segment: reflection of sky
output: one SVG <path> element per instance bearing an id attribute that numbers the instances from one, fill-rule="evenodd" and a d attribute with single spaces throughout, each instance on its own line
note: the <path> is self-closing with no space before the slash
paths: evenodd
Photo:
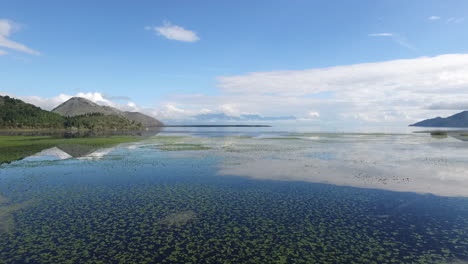
<path id="1" fill-rule="evenodd" d="M 197 160 L 203 157 L 212 156 L 221 158 L 217 175 L 227 175 L 242 176 L 256 179 L 290 181 L 301 181 L 367 188 L 373 188 L 404 192 L 429 193 L 444 196 L 468 196 L 468 164 L 466 160 L 468 156 L 468 143 L 449 137 L 441 139 L 433 138 L 426 134 L 386 135 L 340 134 L 322 134 L 291 135 L 300 138 L 295 140 L 269 139 L 272 135 L 261 134 L 253 138 L 234 136 L 211 136 L 197 137 L 189 136 L 177 139 L 177 143 L 198 144 L 212 148 L 206 151 L 176 151 L 163 154 L 175 159 L 182 158 L 190 158 Z M 149 140 L 121 146 L 128 151 L 127 155 L 142 155 L 139 149 L 145 149 L 149 159 L 153 150 L 158 153 L 158 142 L 156 137 Z M 72 157 L 56 147 L 43 151 L 27 159 L 37 160 L 41 157 L 55 157 L 60 160 Z M 117 148 L 107 148 L 97 150 L 78 159 L 101 159 Z"/>
<path id="2" fill-rule="evenodd" d="M 373 188 L 407 192 L 429 193 L 445 196 L 468 196 L 468 164 L 464 161 L 468 154 L 468 144 L 449 138 L 441 140 L 419 135 L 381 136 L 364 135 L 354 136 L 341 135 L 340 137 L 330 137 L 323 140 L 250 140 L 249 144 L 245 141 L 238 145 L 231 143 L 233 151 L 226 154 L 225 162 L 220 167 L 219 174 L 244 176 L 258 179 L 304 181 L 368 188 Z"/>

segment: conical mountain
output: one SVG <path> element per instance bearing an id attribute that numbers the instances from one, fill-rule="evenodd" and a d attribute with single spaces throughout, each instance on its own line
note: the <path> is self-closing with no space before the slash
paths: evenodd
<path id="1" fill-rule="evenodd" d="M 125 117 L 129 120 L 134 121 L 141 124 L 146 127 L 158 127 L 163 126 L 163 123 L 156 119 L 147 115 L 137 112 L 125 112 L 109 106 L 102 106 L 95 103 L 87 99 L 79 97 L 74 97 L 61 104 L 51 111 L 64 116 L 74 116 L 93 113 L 100 113 L 106 115 L 116 115 Z"/>
<path id="2" fill-rule="evenodd" d="M 74 116 L 92 113 L 101 113 L 105 115 L 121 115 L 121 111 L 114 108 L 99 105 L 87 99 L 79 97 L 72 97 L 72 98 L 61 104 L 51 111 L 60 114 L 64 116 Z"/>

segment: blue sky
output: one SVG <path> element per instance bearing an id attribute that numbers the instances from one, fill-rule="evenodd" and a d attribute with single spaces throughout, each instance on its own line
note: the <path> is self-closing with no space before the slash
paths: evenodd
<path id="1" fill-rule="evenodd" d="M 403 119 L 407 122 L 428 116 L 453 113 L 466 105 L 460 105 L 460 98 L 468 95 L 468 81 L 463 77 L 467 70 L 468 36 L 468 2 L 463 0 L 436 0 L 302 1 L 296 0 L 278 1 L 40 1 L 7 0 L 0 3 L 0 20 L 11 29 L 2 31 L 0 22 L 0 84 L 0 93 L 13 95 L 46 108 L 71 96 L 80 94 L 100 103 L 142 111 L 164 119 L 186 119 L 200 114 L 223 113 L 230 115 L 255 114 L 266 116 L 295 116 L 299 119 L 320 122 L 332 122 L 352 118 L 366 122 L 386 122 Z M 378 106 L 377 113 L 369 113 L 363 106 L 370 108 Z M 434 75 L 439 77 L 425 80 L 422 76 Z M 370 69 L 382 69 L 372 74 L 366 74 Z M 392 107 L 396 101 L 405 103 L 396 107 Z M 350 93 L 361 95 L 350 99 Z M 8 45 L 12 41 L 22 47 Z M 382 95 L 389 100 L 378 101 Z M 393 63 L 397 60 L 407 60 L 400 63 Z M 437 104 L 446 106 L 437 108 Z"/>

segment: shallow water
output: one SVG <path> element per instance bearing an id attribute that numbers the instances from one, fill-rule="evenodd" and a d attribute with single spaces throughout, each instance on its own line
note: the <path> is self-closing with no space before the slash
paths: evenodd
<path id="1" fill-rule="evenodd" d="M 432 137 L 427 134 L 292 133 L 250 129 L 246 130 L 177 130 L 163 132 L 141 141 L 100 149 L 52 147 L 22 160 L 0 166 L 0 263 L 248 263 L 425 263 L 465 263 L 468 258 L 468 143 L 453 137 Z"/>

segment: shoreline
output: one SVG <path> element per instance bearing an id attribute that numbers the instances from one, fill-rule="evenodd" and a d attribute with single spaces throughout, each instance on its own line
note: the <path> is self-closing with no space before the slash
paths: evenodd
<path id="1" fill-rule="evenodd" d="M 163 125 L 165 126 L 152 127 L 148 127 L 141 129 L 124 129 L 120 130 L 116 129 L 100 129 L 96 130 L 92 129 L 79 129 L 57 128 L 0 128 L 0 132 L 45 132 L 43 131 L 52 132 L 110 132 L 127 131 L 125 132 L 134 131 L 132 132 L 141 131 L 145 131 L 158 130 L 162 129 L 166 127 L 208 127 L 206 128 L 213 127 L 273 127 L 269 125 Z"/>

